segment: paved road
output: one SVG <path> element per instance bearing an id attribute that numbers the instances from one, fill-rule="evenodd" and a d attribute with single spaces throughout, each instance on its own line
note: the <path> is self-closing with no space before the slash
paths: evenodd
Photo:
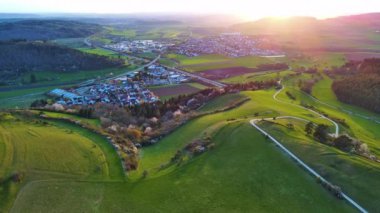
<path id="1" fill-rule="evenodd" d="M 160 65 L 170 70 L 175 71 L 181 73 L 186 76 L 193 78 L 208 84 L 212 85 L 216 87 L 222 88 L 226 86 L 226 84 L 221 83 L 217 81 L 212 80 L 199 76 L 195 74 L 184 71 L 176 68 L 163 65 Z M 129 57 L 135 58 L 137 59 L 144 60 L 144 59 L 134 56 L 133 56 L 123 53 L 113 50 L 113 49 L 95 45 L 93 44 L 86 38 L 85 40 L 84 38 L 84 43 L 89 46 L 92 46 L 108 50 L 125 55 Z M 141 71 L 144 67 L 149 66 L 155 63 L 160 59 L 161 55 L 160 55 L 147 64 L 137 69 L 132 71 Z M 127 73 L 125 73 L 112 78 L 109 79 L 112 79 L 117 78 L 125 75 Z"/>
<path id="2" fill-rule="evenodd" d="M 161 55 L 158 55 L 157 57 L 148 63 L 135 69 L 136 70 L 129 70 L 124 73 L 109 78 L 103 79 L 103 81 L 110 80 L 126 76 L 128 73 L 133 72 L 137 72 L 143 70 L 144 70 L 144 68 L 151 65 L 155 63 L 160 59 Z M 110 48 L 107 48 L 105 47 L 92 44 L 88 39 L 89 38 L 85 38 L 84 41 L 85 44 L 89 46 L 97 47 L 98 48 L 107 50 L 133 58 L 140 60 L 148 61 L 145 59 L 130 55 L 120 52 L 117 51 Z M 87 80 L 89 81 L 82 82 L 81 85 L 82 86 L 93 83 L 93 80 Z"/>
<path id="3" fill-rule="evenodd" d="M 162 65 L 163 66 L 169 70 L 175 71 L 181 73 L 186 76 L 193 78 L 208 84 L 212 85 L 216 87 L 222 88 L 227 86 L 227 85 L 220 82 L 208 79 L 195 74 L 184 71 L 177 68 L 171 67 L 166 66 Z"/>
<path id="4" fill-rule="evenodd" d="M 277 95 L 282 92 L 285 88 L 286 87 L 282 85 L 282 88 L 276 92 L 273 96 L 273 99 L 279 102 L 294 106 L 295 106 L 302 109 L 312 112 L 312 113 L 317 115 L 324 119 L 329 121 L 330 122 L 335 126 L 335 130 L 334 137 L 338 137 L 339 135 L 339 126 L 336 122 L 325 116 L 311 109 L 301 106 L 297 104 L 295 104 L 280 100 L 277 97 Z"/>
<path id="5" fill-rule="evenodd" d="M 122 74 L 106 79 L 106 80 L 110 80 L 125 76 L 127 74 L 131 72 L 136 72 L 144 70 L 144 68 L 152 65 L 158 61 L 160 59 L 161 55 L 158 55 L 157 57 L 148 63 L 135 69 L 136 70 L 130 70 Z"/>
<path id="6" fill-rule="evenodd" d="M 253 127 L 254 127 L 271 140 L 283 151 L 294 160 L 307 171 L 315 177 L 320 179 L 321 181 L 327 183 L 325 184 L 334 185 L 328 181 L 313 169 L 305 163 L 299 158 L 284 146 L 276 139 L 257 125 L 256 122 L 262 120 L 260 119 L 252 119 L 250 122 Z M 367 213 L 367 211 L 351 198 L 349 196 L 342 192 L 341 194 L 344 199 L 360 211 L 360 212 Z M 299 120 L 307 121 L 306 119 L 290 116 L 284 116 L 281 118 L 291 118 Z M 269 119 L 274 119 L 272 118 L 266 118 Z"/>

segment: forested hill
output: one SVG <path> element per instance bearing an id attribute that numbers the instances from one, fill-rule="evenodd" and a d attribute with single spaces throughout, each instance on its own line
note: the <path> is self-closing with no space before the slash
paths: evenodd
<path id="1" fill-rule="evenodd" d="M 347 65 L 345 65 L 344 70 L 355 70 L 354 74 L 339 80 L 334 81 L 332 88 L 340 101 L 350 104 L 352 104 L 363 107 L 372 111 L 380 113 L 380 59 L 367 59 L 362 62 L 351 63 Z"/>
<path id="2" fill-rule="evenodd" d="M 37 42 L 13 41 L 6 42 L 0 42 L 0 80 L 2 80 L 17 76 L 24 72 L 37 71 L 51 71 L 64 72 L 82 70 L 95 70 L 121 66 L 124 64 L 124 60 L 118 59 L 113 59 L 103 56 L 85 53 L 77 50 L 48 43 Z"/>
<path id="3" fill-rule="evenodd" d="M 22 39 L 31 40 L 48 40 L 60 38 L 73 38 L 86 37 L 91 35 L 102 30 L 102 26 L 95 24 L 83 23 L 74 21 L 54 20 L 22 20 L 24 21 L 8 22 L 0 23 L 0 40 Z"/>

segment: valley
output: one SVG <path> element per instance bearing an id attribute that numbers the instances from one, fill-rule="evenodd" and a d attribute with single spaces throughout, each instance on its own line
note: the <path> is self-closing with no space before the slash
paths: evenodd
<path id="1" fill-rule="evenodd" d="M 380 36 L 368 31 L 380 25 L 376 20 L 367 25 L 358 22 L 350 30 L 349 17 L 321 20 L 299 17 L 285 21 L 261 20 L 251 23 L 236 24 L 222 30 L 216 25 L 199 26 L 190 21 L 186 22 L 104 18 L 97 20 L 79 18 L 75 21 L 52 21 L 34 22 L 40 29 L 29 28 L 25 23 L 0 24 L 0 41 L 20 30 L 29 36 L 1 42 L 9 52 L 0 59 L 0 212 L 378 212 L 380 167 L 380 117 L 378 109 L 379 93 L 379 59 L 377 55 Z M 296 26 L 310 31 L 301 36 Z M 67 31 L 62 26 L 67 24 L 74 29 Z M 2 29 L 10 26 L 13 30 L 6 33 Z M 292 29 L 294 34 L 288 36 L 287 28 Z M 25 59 L 17 61 L 13 60 L 17 55 Z"/>

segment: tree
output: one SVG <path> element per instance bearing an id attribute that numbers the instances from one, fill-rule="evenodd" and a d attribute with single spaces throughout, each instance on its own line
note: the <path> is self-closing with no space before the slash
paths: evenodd
<path id="1" fill-rule="evenodd" d="M 305 126 L 305 131 L 307 135 L 311 135 L 313 132 L 314 128 L 314 124 L 312 122 L 308 122 Z"/>
<path id="2" fill-rule="evenodd" d="M 127 131 L 127 133 L 131 140 L 140 141 L 142 136 L 142 132 L 140 130 L 133 128 L 128 128 Z"/>
<path id="3" fill-rule="evenodd" d="M 31 74 L 30 77 L 30 83 L 36 83 L 37 81 L 35 74 Z"/>
<path id="4" fill-rule="evenodd" d="M 344 151 L 348 152 L 354 149 L 355 148 L 355 144 L 353 140 L 353 139 L 346 135 L 342 135 L 340 136 L 334 140 L 334 146 Z"/>
<path id="5" fill-rule="evenodd" d="M 294 125 L 291 123 L 287 123 L 286 125 L 288 129 L 292 129 L 293 130 L 294 129 Z"/>
<path id="6" fill-rule="evenodd" d="M 148 175 L 148 171 L 146 170 L 144 170 L 142 176 L 144 180 Z"/>
<path id="7" fill-rule="evenodd" d="M 313 135 L 315 139 L 323 143 L 326 143 L 328 139 L 328 126 L 323 124 L 319 124 L 315 130 Z"/>
<path id="8" fill-rule="evenodd" d="M 30 107 L 33 108 L 43 107 L 48 104 L 46 100 L 42 99 L 38 100 L 33 101 Z"/>

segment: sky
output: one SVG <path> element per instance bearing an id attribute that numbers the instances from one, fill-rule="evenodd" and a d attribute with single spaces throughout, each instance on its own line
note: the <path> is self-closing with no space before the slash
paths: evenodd
<path id="1" fill-rule="evenodd" d="M 302 16 L 313 16 L 319 18 L 325 18 L 346 15 L 374 12 L 380 12 L 380 0 L 316 0 L 312 1 L 308 0 L 0 0 L 0 13 L 94 13 L 113 14 L 136 13 L 178 13 L 201 14 L 230 14 L 237 15 L 246 19 L 256 19 L 270 16 L 275 17 Z"/>

